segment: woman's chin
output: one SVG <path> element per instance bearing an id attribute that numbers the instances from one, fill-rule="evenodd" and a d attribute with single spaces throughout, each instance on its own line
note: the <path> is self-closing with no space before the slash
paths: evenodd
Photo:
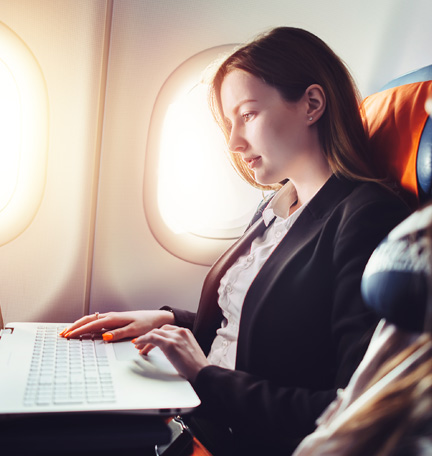
<path id="1" fill-rule="evenodd" d="M 272 179 L 270 176 L 261 174 L 259 172 L 255 172 L 254 174 L 254 178 L 257 183 L 263 186 L 277 186 L 281 184 L 283 184 L 288 180 L 285 178 L 280 179 L 273 177 Z"/>

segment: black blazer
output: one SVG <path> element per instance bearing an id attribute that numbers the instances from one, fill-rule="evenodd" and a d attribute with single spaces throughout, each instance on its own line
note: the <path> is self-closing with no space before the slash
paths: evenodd
<path id="1" fill-rule="evenodd" d="M 400 199 L 378 184 L 353 182 L 332 176 L 308 204 L 283 240 L 264 265 L 252 284 L 245 298 L 241 318 L 235 371 L 212 366 L 202 369 L 193 384 L 203 403 L 198 414 L 215 422 L 224 423 L 231 428 L 238 454 L 289 454 L 303 437 L 314 430 L 316 419 L 335 396 L 337 388 L 345 386 L 362 358 L 378 318 L 363 303 L 360 292 L 360 281 L 366 263 L 373 250 L 391 229 L 409 214 L 409 210 Z M 226 252 L 222 255 L 209 272 L 205 280 L 197 314 L 174 309 L 177 324 L 193 328 L 194 335 L 207 354 L 222 319 L 217 292 L 221 278 L 238 257 L 249 248 L 252 239 L 265 230 L 264 222 L 260 219 Z"/>

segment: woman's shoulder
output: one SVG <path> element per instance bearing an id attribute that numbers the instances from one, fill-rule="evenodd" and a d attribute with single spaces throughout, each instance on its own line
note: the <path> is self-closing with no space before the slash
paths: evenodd
<path id="1" fill-rule="evenodd" d="M 334 184 L 331 195 L 327 198 L 322 198 L 321 203 L 327 205 L 326 209 L 322 211 L 321 215 L 330 223 L 338 225 L 338 230 L 343 230 L 345 226 L 356 230 L 373 229 L 382 226 L 384 230 L 389 230 L 395 226 L 410 215 L 412 211 L 404 201 L 394 192 L 383 185 L 373 182 L 364 182 L 354 181 L 342 178 L 338 178 Z"/>
<path id="2" fill-rule="evenodd" d="M 407 217 L 412 211 L 397 193 L 384 185 L 374 182 L 369 182 L 355 181 L 333 175 L 319 192 L 310 202 L 308 206 L 310 211 L 316 218 L 341 217 L 345 218 L 350 215 L 370 212 L 371 216 L 376 216 L 377 212 L 383 211 L 385 213 L 398 213 L 398 218 L 403 217 Z"/>
<path id="3" fill-rule="evenodd" d="M 346 202 L 353 201 L 360 204 L 363 203 L 368 205 L 379 204 L 387 204 L 398 207 L 405 211 L 407 215 L 413 211 L 397 191 L 389 186 L 378 182 L 366 182 L 356 181 L 351 183 L 352 191 L 347 195 Z"/>

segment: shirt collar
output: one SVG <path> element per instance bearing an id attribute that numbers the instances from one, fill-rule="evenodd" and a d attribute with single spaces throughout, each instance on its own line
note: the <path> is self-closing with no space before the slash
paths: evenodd
<path id="1" fill-rule="evenodd" d="M 297 193 L 295 187 L 289 180 L 276 194 L 268 205 L 263 212 L 263 217 L 264 223 L 268 226 L 271 221 L 275 216 L 279 217 L 283 219 L 288 219 L 289 215 L 290 208 L 297 199 Z"/>

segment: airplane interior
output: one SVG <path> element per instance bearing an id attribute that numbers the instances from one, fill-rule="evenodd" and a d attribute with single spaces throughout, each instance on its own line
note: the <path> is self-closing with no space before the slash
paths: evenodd
<path id="1" fill-rule="evenodd" d="M 266 192 L 252 188 L 237 175 L 226 158 L 224 139 L 207 107 L 207 75 L 211 64 L 231 52 L 236 46 L 273 27 L 285 25 L 303 28 L 322 38 L 346 62 L 364 98 L 378 92 L 391 81 L 432 64 L 432 2 L 428 0 L 217 0 L 0 0 L 0 270 L 1 274 L 0 305 L 3 322 L 72 322 L 87 314 L 136 309 L 156 309 L 168 305 L 195 312 L 199 301 L 202 283 L 213 262 L 244 232 Z M 427 181 L 425 192 L 430 194 L 431 182 Z M 431 69 L 425 78 L 432 79 Z"/>
<path id="2" fill-rule="evenodd" d="M 210 117 L 206 127 L 212 132 L 198 137 L 195 127 L 188 137 L 176 138 L 176 125 L 167 125 L 168 108 L 176 103 L 179 110 L 192 109 L 201 123 L 206 90 L 188 96 L 198 98 L 202 105 L 182 108 L 180 99 L 198 84 L 207 65 L 234 46 L 271 27 L 282 24 L 306 28 L 326 40 L 349 66 L 364 97 L 378 90 L 390 80 L 431 63 L 431 3 L 426 0 L 400 0 L 345 2 L 335 0 L 306 2 L 241 0 L 236 2 L 123 0 L 77 1 L 22 0 L 0 2 L 2 61 L 2 174 L 1 247 L 0 264 L 3 280 L 0 296 L 4 321 L 71 321 L 94 311 L 155 308 L 174 302 L 179 307 L 195 309 L 201 284 L 210 264 L 244 229 L 263 195 L 248 188 L 226 164 L 222 145 L 210 156 L 202 154 L 211 133 L 218 138 L 210 144 L 222 144 Z M 19 98 L 27 114 L 19 120 L 15 104 Z M 178 208 L 192 226 L 181 227 L 185 220 L 178 220 Z M 179 122 L 187 116 L 171 111 L 171 116 Z M 191 153 L 194 166 L 187 165 Z M 219 168 L 220 176 L 209 172 Z M 179 127 L 187 135 L 185 126 Z"/>

